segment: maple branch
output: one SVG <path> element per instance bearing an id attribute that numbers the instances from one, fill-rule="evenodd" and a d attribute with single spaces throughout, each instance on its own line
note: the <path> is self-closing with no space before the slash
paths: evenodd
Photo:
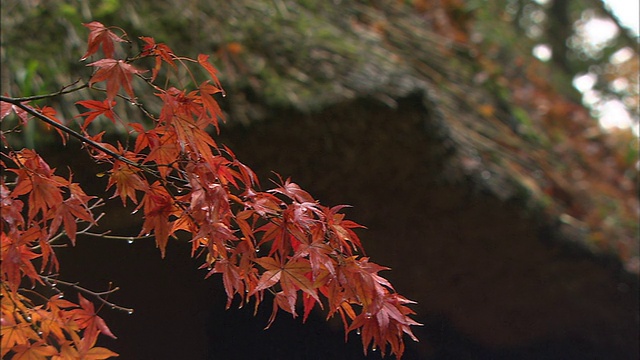
<path id="1" fill-rule="evenodd" d="M 58 91 L 54 93 L 45 94 L 41 95 L 37 95 L 26 97 L 12 98 L 13 100 L 21 102 L 25 102 L 50 98 L 78 91 L 89 86 L 89 84 L 85 83 L 75 88 L 66 89 L 82 81 L 79 79 L 74 82 L 63 87 Z"/>
<path id="2" fill-rule="evenodd" d="M 93 223 L 89 223 L 85 228 L 81 230 L 76 232 L 76 235 L 81 234 L 86 234 L 88 230 L 95 226 L 100 219 L 106 214 L 104 213 L 100 213 L 97 218 L 95 218 Z M 63 236 L 68 234 L 63 230 L 57 234 L 47 241 L 52 246 L 62 247 L 66 247 L 67 244 L 54 245 L 54 242 L 61 238 Z M 103 199 L 99 199 L 96 203 L 89 207 L 90 210 L 104 205 Z M 40 248 L 40 245 L 36 245 L 31 248 L 36 249 Z M 76 218 L 76 222 L 80 222 L 80 220 Z"/>
<path id="3" fill-rule="evenodd" d="M 96 292 L 83 287 L 78 285 L 78 283 L 67 282 L 53 277 L 57 275 L 45 276 L 47 275 L 39 275 L 40 278 L 49 286 L 54 289 L 56 288 L 57 284 L 61 284 L 73 288 L 73 289 L 90 295 L 98 299 L 102 303 L 112 309 L 126 312 L 129 314 L 133 313 L 134 309 L 120 306 L 106 300 L 102 296 L 111 294 L 119 290 L 119 287 L 112 288 L 106 291 L 100 292 Z M 62 293 L 61 291 L 56 289 L 57 293 Z M 111 282 L 108 286 L 111 287 Z"/>
<path id="4" fill-rule="evenodd" d="M 53 120 L 29 106 L 23 104 L 21 100 L 15 98 L 0 96 L 0 101 L 2 101 L 15 105 L 29 114 L 43 121 L 49 125 L 66 133 L 82 142 L 87 144 L 98 150 L 103 152 L 115 159 L 140 169 L 148 173 L 158 179 L 162 179 L 159 173 L 145 165 L 135 162 L 113 151 L 90 139 L 66 126 L 59 123 Z M 167 177 L 184 184 L 189 184 L 186 180 L 171 176 Z"/>
<path id="5" fill-rule="evenodd" d="M 116 153 L 94 141 L 71 129 L 55 121 L 35 110 L 31 107 L 23 104 L 22 101 L 13 98 L 2 96 L 0 96 L 0 100 L 15 105 L 31 115 L 32 115 L 52 126 L 89 145 L 101 151 L 118 160 L 135 167 L 145 169 L 146 167 L 128 159 Z"/>
<path id="6" fill-rule="evenodd" d="M 99 233 L 83 232 L 82 234 L 95 237 L 107 239 L 126 240 L 131 243 L 136 240 L 140 240 L 150 238 L 152 238 L 156 235 L 136 236 L 127 236 L 111 235 L 107 235 L 111 232 L 110 230 L 103 233 Z"/>

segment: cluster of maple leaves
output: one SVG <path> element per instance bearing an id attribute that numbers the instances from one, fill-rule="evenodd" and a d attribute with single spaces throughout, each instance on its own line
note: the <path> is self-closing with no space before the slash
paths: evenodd
<path id="1" fill-rule="evenodd" d="M 0 97 L 1 120 L 14 112 L 20 120 L 17 127 L 39 120 L 56 129 L 65 141 L 70 136 L 81 140 L 95 161 L 110 166 L 107 189 L 112 189 L 125 206 L 130 200 L 144 214 L 140 237 L 153 235 L 163 257 L 169 239 L 182 231 L 190 236 L 192 255 L 203 259 L 207 275 L 221 274 L 228 299 L 227 308 L 236 297 L 243 304 L 253 301 L 257 309 L 267 292 L 275 296 L 269 327 L 281 308 L 295 317 L 301 307 L 304 321 L 316 306 L 326 310 L 328 319 L 337 314 L 342 318 L 346 334 L 355 330 L 361 337 L 365 353 L 369 347 L 402 356 L 404 349 L 403 334 L 417 341 L 409 326 L 420 325 L 408 316 L 414 313 L 406 305 L 413 302 L 396 293 L 391 284 L 377 273 L 385 268 L 358 254 L 365 253 L 354 229 L 362 226 L 345 218 L 341 211 L 345 206 L 325 207 L 291 180 L 279 178 L 275 188 L 263 192 L 253 171 L 238 160 L 230 149 L 216 143 L 209 133 L 224 117 L 214 95 L 224 93 L 206 54 L 193 59 L 176 56 L 168 46 L 148 37 L 141 37 L 142 50 L 134 57 L 116 60 L 116 43 L 131 42 L 123 31 L 121 36 L 97 21 L 85 25 L 90 31 L 87 51 L 82 61 L 102 50 L 103 58 L 87 65 L 96 69 L 86 84 L 48 95 L 28 98 Z M 61 177 L 34 151 L 9 149 L 0 160 L 3 172 L 0 182 L 2 209 L 1 232 L 2 356 L 12 353 L 14 358 L 103 359 L 118 355 L 107 349 L 95 346 L 99 334 L 115 337 L 94 308 L 94 304 L 80 294 L 77 303 L 64 299 L 61 292 L 49 298 L 24 287 L 26 283 L 53 288 L 59 266 L 52 244 L 66 237 L 74 244 L 77 236 L 96 224 L 95 209 L 103 200 L 87 195 L 73 179 Z M 32 101 L 87 88 L 106 95 L 104 101 L 84 100 L 76 103 L 89 110 L 79 115 L 85 120 L 74 129 L 57 118 L 54 108 L 31 105 Z M 104 132 L 91 134 L 91 123 L 101 116 L 124 123 L 136 138 L 133 149 L 103 141 Z M 156 116 L 137 100 L 134 92 L 133 80 L 151 88 L 163 104 Z M 163 87 L 155 83 L 160 70 L 176 76 L 178 66 L 184 67 L 192 82 L 193 90 L 178 89 L 165 79 Z M 124 101 L 138 106 L 147 117 L 147 122 L 128 122 L 117 116 L 116 104 Z M 150 78 L 133 64 L 145 58 L 155 59 Z M 197 85 L 195 73 L 189 70 L 193 64 L 211 78 Z M 109 305 L 99 294 L 74 286 L 79 290 Z M 10 130 L 2 133 L 4 143 Z"/>

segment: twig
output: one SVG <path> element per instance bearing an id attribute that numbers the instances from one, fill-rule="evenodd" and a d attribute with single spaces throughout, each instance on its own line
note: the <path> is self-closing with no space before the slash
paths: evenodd
<path id="1" fill-rule="evenodd" d="M 150 238 L 152 238 L 156 235 L 135 236 L 129 236 L 107 235 L 111 232 L 109 231 L 103 233 L 99 233 L 83 232 L 84 235 L 102 238 L 107 239 L 126 240 L 131 243 L 136 240 L 140 240 Z"/>
<path id="2" fill-rule="evenodd" d="M 88 83 L 83 84 L 78 87 L 66 90 L 70 87 L 80 82 L 80 78 L 74 82 L 61 88 L 58 92 L 48 94 L 31 96 L 28 97 L 12 98 L 13 100 L 21 102 L 25 102 L 44 99 L 47 98 L 51 98 L 62 95 L 77 91 L 88 87 Z"/>
<path id="3" fill-rule="evenodd" d="M 112 288 L 106 291 L 100 292 L 96 292 L 85 288 L 78 285 L 78 283 L 73 283 L 60 280 L 52 277 L 55 275 L 49 276 L 39 275 L 42 280 L 48 285 L 55 289 L 56 284 L 61 284 L 72 288 L 76 290 L 92 296 L 98 299 L 102 303 L 112 309 L 126 312 L 129 314 L 133 313 L 134 309 L 120 306 L 106 300 L 102 296 L 111 294 L 119 290 L 119 287 Z M 109 287 L 112 285 L 110 283 Z"/>

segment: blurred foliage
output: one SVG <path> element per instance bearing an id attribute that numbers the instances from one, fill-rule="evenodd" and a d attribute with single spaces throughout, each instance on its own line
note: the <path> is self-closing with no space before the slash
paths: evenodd
<path id="1" fill-rule="evenodd" d="M 640 270 L 640 261 L 638 257 L 638 165 L 638 138 L 630 129 L 612 129 L 604 132 L 594 119 L 598 112 L 597 103 L 584 103 L 592 106 L 590 110 L 580 106 L 582 95 L 572 85 L 574 78 L 588 73 L 597 78 L 593 87 L 598 93 L 600 104 L 612 98 L 620 99 L 637 123 L 638 111 L 638 38 L 625 29 L 600 1 L 536 1 L 530 0 L 478 1 L 447 0 L 441 1 L 414 0 L 409 3 L 434 26 L 437 32 L 475 61 L 474 82 L 491 90 L 498 98 L 497 106 L 485 105 L 476 109 L 487 120 L 495 116 L 504 118 L 507 112 L 507 121 L 526 141 L 537 144 L 538 149 L 528 149 L 522 142 L 515 148 L 508 144 L 502 151 L 513 151 L 519 159 L 514 162 L 501 162 L 531 193 L 535 193 L 547 207 L 556 209 L 561 225 L 588 239 L 588 246 L 616 252 L 625 261 L 627 269 L 638 274 Z M 617 29 L 616 36 L 593 48 L 584 37 L 584 24 L 592 18 L 602 19 Z M 535 48 L 541 44 L 550 47 L 551 57 L 546 63 L 531 56 Z M 534 158 L 538 169 L 523 166 L 522 159 Z M 505 133 L 491 136 L 507 143 Z M 621 62 L 620 53 L 628 54 Z"/>
<path id="2" fill-rule="evenodd" d="M 497 194 L 506 193 L 504 184 L 488 174 L 507 173 L 517 181 L 524 196 L 533 198 L 567 225 L 582 232 L 592 246 L 620 254 L 630 270 L 637 272 L 640 268 L 638 253 L 638 141 L 630 130 L 603 131 L 595 120 L 599 104 L 609 99 L 620 99 L 634 118 L 638 118 L 638 38 L 622 27 L 601 1 L 473 0 L 337 1 L 331 2 L 274 0 L 270 1 L 245 0 L 233 2 L 194 0 L 173 1 L 165 0 L 72 0 L 68 1 L 2 0 L 1 37 L 2 92 L 17 97 L 52 92 L 89 75 L 91 70 L 78 61 L 86 49 L 83 42 L 87 32 L 80 24 L 94 20 L 125 29 L 132 35 L 150 35 L 182 54 L 213 53 L 230 100 L 223 102 L 233 121 L 246 124 L 264 117 L 267 108 L 292 107 L 302 111 L 312 111 L 357 97 L 370 96 L 393 106 L 395 97 L 407 96 L 424 82 L 437 84 L 434 114 L 441 112 L 451 137 L 464 154 L 458 158 L 462 168 L 472 169 Z M 585 24 L 594 17 L 608 22 L 617 29 L 616 36 L 595 47 L 584 41 Z M 581 105 L 583 95 L 572 86 L 574 78 L 587 74 L 596 78 L 592 89 L 598 100 L 590 103 L 592 111 Z M 67 122 L 79 113 L 74 102 L 88 96 L 86 92 L 56 99 L 53 105 Z M 24 133 L 24 143 L 29 146 L 46 141 L 41 132 L 33 129 Z M 531 53 L 540 45 L 548 47 L 552 55 L 548 62 L 539 61 Z M 117 110 L 135 118 L 135 107 Z M 495 164 L 496 168 L 475 168 L 483 162 Z M 113 126 L 108 120 L 97 126 Z"/>

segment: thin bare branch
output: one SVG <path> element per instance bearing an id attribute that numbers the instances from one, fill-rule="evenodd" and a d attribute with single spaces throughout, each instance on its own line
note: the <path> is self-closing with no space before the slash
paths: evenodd
<path id="1" fill-rule="evenodd" d="M 135 309 L 120 306 L 109 301 L 101 297 L 115 292 L 119 290 L 119 287 L 111 288 L 111 282 L 109 285 L 109 290 L 98 292 L 90 290 L 79 285 L 79 283 L 74 283 L 61 280 L 53 277 L 57 275 L 44 276 L 46 275 L 40 275 L 40 277 L 46 284 L 55 289 L 58 284 L 68 286 L 80 292 L 93 296 L 106 306 L 112 309 L 126 312 L 132 314 Z"/>

